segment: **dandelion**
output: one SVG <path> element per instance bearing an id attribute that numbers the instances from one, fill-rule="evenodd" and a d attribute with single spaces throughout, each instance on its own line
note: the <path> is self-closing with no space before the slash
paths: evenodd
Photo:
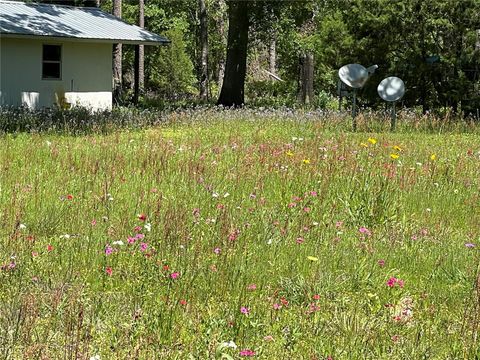
<path id="1" fill-rule="evenodd" d="M 430 159 L 431 161 L 435 161 L 437 156 L 436 155 L 434 152 L 432 155 L 431 153 Z"/>
<path id="2" fill-rule="evenodd" d="M 291 157 L 292 156 L 295 154 L 291 151 L 289 149 L 286 153 L 286 155 Z"/>
<path id="3" fill-rule="evenodd" d="M 392 147 L 395 151 L 399 152 L 402 151 L 402 148 L 399 146 L 396 145 Z"/>
<path id="4" fill-rule="evenodd" d="M 250 313 L 250 309 L 246 307 L 242 306 L 240 309 L 240 312 L 243 314 L 248 315 Z"/>
<path id="5" fill-rule="evenodd" d="M 377 142 L 378 141 L 374 138 L 368 138 L 368 142 L 373 145 L 375 145 Z"/>
<path id="6" fill-rule="evenodd" d="M 309 165 L 307 164 L 310 164 L 311 161 L 309 160 L 311 159 L 303 159 L 302 163 L 303 161 L 303 164 Z"/>
<path id="7" fill-rule="evenodd" d="M 393 160 L 395 160 L 399 158 L 400 156 L 399 154 L 393 153 L 391 155 L 390 153 L 390 158 Z"/>

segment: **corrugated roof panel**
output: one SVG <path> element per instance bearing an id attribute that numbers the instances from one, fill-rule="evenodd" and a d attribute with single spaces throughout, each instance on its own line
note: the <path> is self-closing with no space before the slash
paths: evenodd
<path id="1" fill-rule="evenodd" d="M 120 19 L 97 8 L 65 6 L 61 5 L 41 4 L 12 1 L 0 0 L 0 34 L 16 36 L 53 37 L 58 38 L 85 39 L 95 41 L 110 41 L 114 43 L 137 43 L 161 45 L 169 42 L 166 38 L 148 31 L 137 26 L 128 24 Z"/>

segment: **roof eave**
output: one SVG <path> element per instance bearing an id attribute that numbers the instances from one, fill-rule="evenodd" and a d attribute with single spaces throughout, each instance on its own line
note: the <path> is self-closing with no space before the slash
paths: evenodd
<path id="1" fill-rule="evenodd" d="M 37 40 L 54 41 L 84 42 L 93 43 L 104 43 L 115 44 L 119 43 L 123 44 L 142 45 L 161 46 L 168 45 L 172 42 L 167 39 L 160 41 L 139 40 L 119 39 L 109 39 L 87 38 L 60 36 L 32 35 L 34 34 L 22 34 L 0 33 L 0 38 L 16 38 Z"/>

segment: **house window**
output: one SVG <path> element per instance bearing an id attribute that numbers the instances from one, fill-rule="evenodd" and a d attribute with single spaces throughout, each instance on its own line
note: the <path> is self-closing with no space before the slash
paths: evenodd
<path id="1" fill-rule="evenodd" d="M 42 70 L 42 79 L 61 79 L 61 45 L 43 45 Z"/>

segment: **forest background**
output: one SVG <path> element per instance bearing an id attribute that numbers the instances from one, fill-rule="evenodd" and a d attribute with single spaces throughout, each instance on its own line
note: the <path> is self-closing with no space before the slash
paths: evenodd
<path id="1" fill-rule="evenodd" d="M 165 36 L 172 41 L 168 47 L 140 47 L 138 81 L 135 75 L 135 47 L 126 45 L 115 49 L 114 71 L 117 101 L 125 105 L 135 98 L 135 82 L 138 82 L 138 105 L 161 107 L 173 104 L 214 103 L 229 106 L 238 106 L 246 103 L 252 106 L 307 106 L 332 109 L 338 107 L 338 68 L 349 63 L 359 63 L 365 66 L 377 64 L 379 68 L 361 92 L 360 101 L 361 105 L 376 108 L 384 105 L 376 92 L 377 84 L 385 77 L 394 75 L 404 79 L 407 91 L 401 105 L 417 109 L 424 113 L 432 111 L 450 111 L 476 115 L 480 104 L 480 0 L 410 0 L 398 1 L 376 0 L 312 0 L 308 1 L 226 0 L 65 0 L 43 2 L 87 6 L 98 6 L 132 24 L 139 24 L 148 30 Z"/>

